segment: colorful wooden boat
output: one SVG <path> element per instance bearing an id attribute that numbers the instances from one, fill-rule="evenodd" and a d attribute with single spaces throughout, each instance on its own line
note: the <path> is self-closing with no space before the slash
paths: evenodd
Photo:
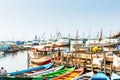
<path id="1" fill-rule="evenodd" d="M 46 57 L 42 57 L 44 58 L 36 59 L 30 59 L 31 62 L 36 64 L 41 65 L 46 64 L 51 62 L 51 59 Z"/>
<path id="2" fill-rule="evenodd" d="M 75 68 L 64 68 L 66 69 L 55 71 L 57 72 L 52 72 L 44 75 L 47 79 L 47 80 L 51 80 L 51 78 L 53 78 L 65 73 L 73 71 Z M 39 76 L 34 77 L 33 80 L 42 80 L 43 75 L 39 75 Z"/>
<path id="3" fill-rule="evenodd" d="M 82 74 L 84 70 L 82 66 L 81 68 L 75 70 L 71 72 L 67 73 L 64 74 L 54 78 L 51 79 L 53 80 L 71 80 L 76 77 Z"/>
<path id="4" fill-rule="evenodd" d="M 14 72 L 7 73 L 11 76 L 12 76 L 24 73 L 33 71 L 37 70 L 48 69 L 55 63 L 53 62 L 51 62 L 51 63 L 43 65 L 37 67 L 29 68 L 27 69 Z"/>
<path id="5" fill-rule="evenodd" d="M 117 74 L 113 72 L 112 71 L 111 80 L 120 80 L 120 75 Z"/>
<path id="6" fill-rule="evenodd" d="M 65 67 L 63 66 L 65 65 L 62 65 L 60 66 L 46 70 L 38 71 L 30 74 L 26 74 L 27 76 L 32 77 L 40 75 L 42 75 L 53 72 L 60 70 Z"/>
<path id="7" fill-rule="evenodd" d="M 23 78 L 11 77 L 1 77 L 1 79 L 0 80 L 32 80 L 32 78 Z"/>
<path id="8" fill-rule="evenodd" d="M 51 62 L 51 60 L 57 60 L 57 56 L 56 58 L 44 57 L 43 58 L 37 59 L 30 59 L 31 62 L 36 64 L 41 65 L 46 64 Z"/>
<path id="9" fill-rule="evenodd" d="M 92 76 L 89 80 L 111 80 L 101 71 L 99 71 L 99 72 Z"/>
<path id="10" fill-rule="evenodd" d="M 94 73 L 93 72 L 90 72 L 83 74 L 76 77 L 71 80 L 89 80 L 90 77 L 93 76 Z"/>

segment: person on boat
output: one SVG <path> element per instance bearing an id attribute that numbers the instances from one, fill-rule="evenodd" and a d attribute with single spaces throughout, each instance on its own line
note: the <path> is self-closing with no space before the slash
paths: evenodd
<path id="1" fill-rule="evenodd" d="M 43 76 L 43 80 L 47 80 L 46 76 L 44 74 Z"/>
<path id="2" fill-rule="evenodd" d="M 0 76 L 6 76 L 7 74 L 7 70 L 5 69 L 3 68 L 5 67 L 1 67 L 0 72 Z"/>

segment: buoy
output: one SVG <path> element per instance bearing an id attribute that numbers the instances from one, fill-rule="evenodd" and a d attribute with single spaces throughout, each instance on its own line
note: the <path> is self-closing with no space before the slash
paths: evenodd
<path id="1" fill-rule="evenodd" d="M 98 52 L 99 51 L 99 47 L 97 45 L 92 48 L 92 52 Z"/>

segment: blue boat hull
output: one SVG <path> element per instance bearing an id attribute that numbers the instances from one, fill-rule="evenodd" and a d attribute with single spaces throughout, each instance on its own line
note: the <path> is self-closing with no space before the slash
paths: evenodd
<path id="1" fill-rule="evenodd" d="M 43 65 L 37 67 L 29 68 L 27 69 L 14 72 L 7 73 L 11 76 L 12 76 L 24 73 L 33 71 L 43 69 L 49 69 L 54 63 L 55 62 L 51 62 L 51 63 Z"/>

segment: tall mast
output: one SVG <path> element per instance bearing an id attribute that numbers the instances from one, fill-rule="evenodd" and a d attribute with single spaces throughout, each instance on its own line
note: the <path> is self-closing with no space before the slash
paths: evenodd
<path id="1" fill-rule="evenodd" d="M 78 35 L 78 31 L 77 29 L 76 36 L 76 42 L 75 53 L 75 64 L 77 64 L 77 53 L 78 47 L 77 43 Z"/>
<path id="2" fill-rule="evenodd" d="M 111 37 L 111 32 L 110 30 L 109 39 L 109 50 L 110 52 L 110 47 L 111 41 L 110 43 Z"/>
<path id="3" fill-rule="evenodd" d="M 99 41 L 103 40 L 102 39 L 102 35 L 103 33 L 101 28 L 100 35 Z"/>

